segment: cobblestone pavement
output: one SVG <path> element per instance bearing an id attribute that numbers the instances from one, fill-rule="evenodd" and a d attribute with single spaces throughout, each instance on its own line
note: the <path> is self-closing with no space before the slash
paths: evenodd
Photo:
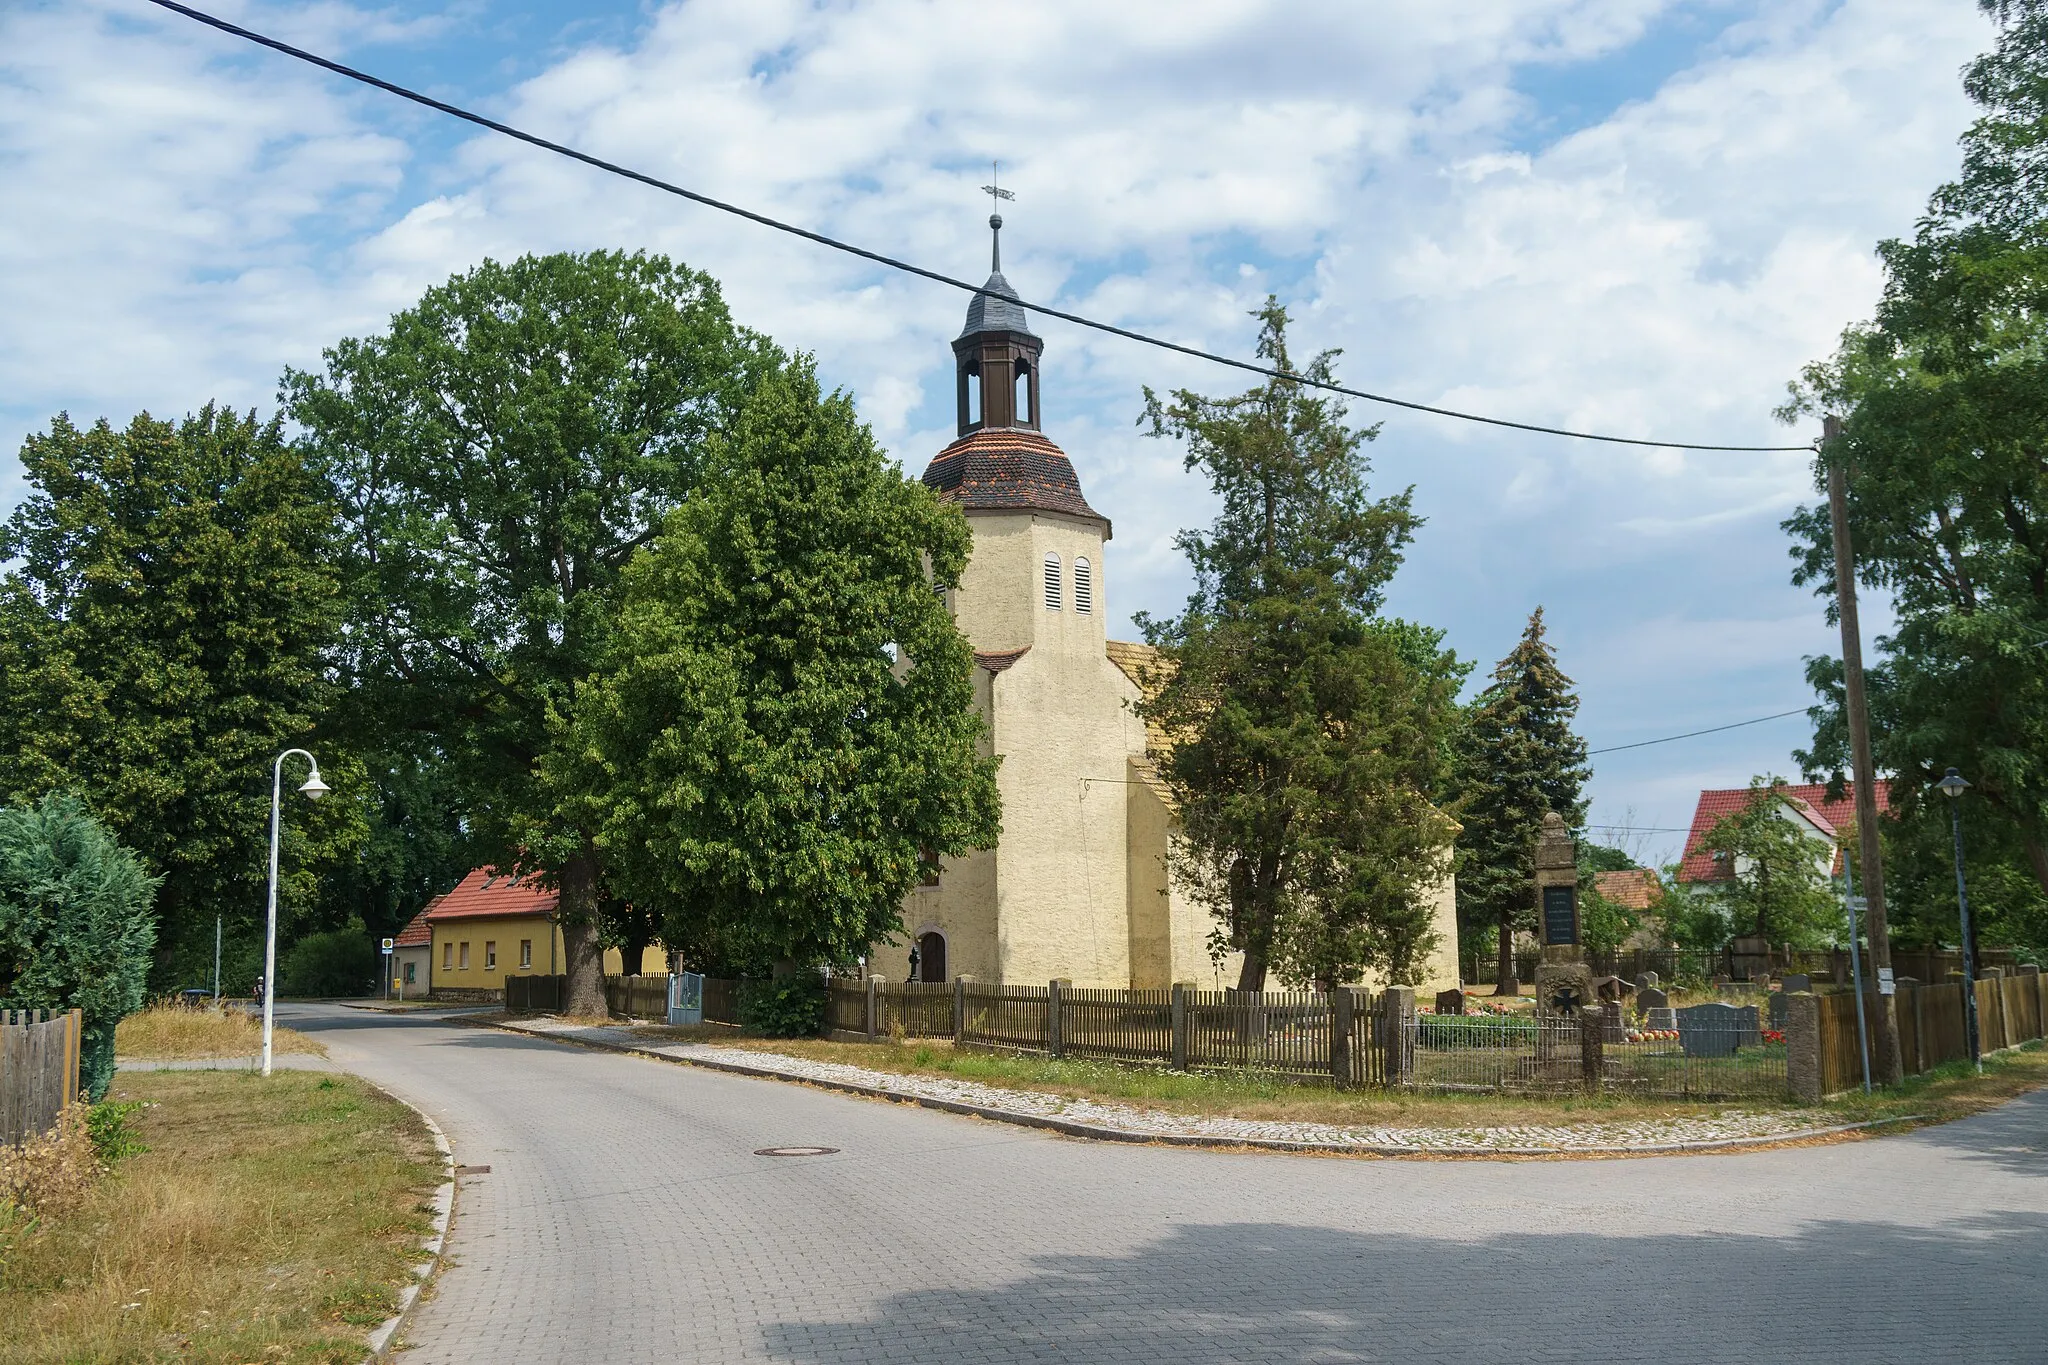
<path id="1" fill-rule="evenodd" d="M 1791 1139 L 1816 1132 L 1814 1116 L 1795 1109 L 1729 1110 L 1715 1115 L 1640 1119 L 1624 1122 L 1450 1128 L 1383 1126 L 1355 1127 L 1173 1113 L 1132 1105 L 1001 1087 L 945 1077 L 911 1076 L 787 1055 L 707 1044 L 662 1042 L 658 1031 L 570 1024 L 556 1019 L 535 1019 L 504 1026 L 600 1046 L 625 1047 L 679 1059 L 766 1072 L 796 1080 L 851 1086 L 1029 1118 L 1055 1118 L 1102 1132 L 1148 1138 L 1190 1138 L 1218 1144 L 1288 1144 L 1372 1153 L 1455 1155 L 1515 1155 L 1668 1150 L 1673 1147 Z"/>
<path id="2" fill-rule="evenodd" d="M 428 1109 L 448 1132 L 459 1161 L 492 1169 L 462 1182 L 448 1268 L 409 1329 L 408 1365 L 462 1362 L 1225 1362 L 1562 1360 L 1576 1362 L 2043 1361 L 2048 1346 L 2048 1093 L 1965 1122 L 1864 1142 L 1705 1156 L 1535 1162 L 1363 1160 L 1093 1143 L 973 1119 L 413 1017 L 301 1006 L 291 1021 L 327 1042 L 336 1060 Z M 755 1149 L 800 1144 L 841 1149 L 828 1157 L 760 1157 Z"/>

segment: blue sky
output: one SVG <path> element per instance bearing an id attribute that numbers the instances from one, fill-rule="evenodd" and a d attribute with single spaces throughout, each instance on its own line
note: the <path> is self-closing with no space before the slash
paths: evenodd
<path id="1" fill-rule="evenodd" d="M 986 269 L 986 163 L 1004 161 L 1006 274 L 1026 296 L 1232 354 L 1250 351 L 1250 310 L 1270 290 L 1294 310 L 1298 348 L 1342 347 L 1341 376 L 1361 387 L 1543 423 L 1736 444 L 1807 439 L 1770 421 L 1786 380 L 1872 307 L 1877 239 L 1907 233 L 1968 118 L 1956 71 L 1992 34 L 1969 0 L 1517 0 L 1136 0 L 999 7 L 910 0 L 692 0 L 679 4 L 485 2 L 387 7 L 220 0 L 217 12 L 622 162 L 961 276 Z M 741 319 L 812 352 L 913 471 L 950 436 L 950 351 L 965 300 L 557 161 L 244 46 L 136 0 L 11 4 L 0 25 L 0 508 L 23 493 L 12 451 L 59 409 L 80 418 L 188 411 L 210 398 L 267 408 L 285 365 L 311 366 L 336 338 L 372 332 L 425 288 L 489 255 L 605 246 L 660 250 L 720 277 Z M 1485 671 L 1539 604 L 1585 701 L 1582 730 L 1596 747 L 1722 724 L 1805 704 L 1801 658 L 1833 647 L 1818 604 L 1790 586 L 1781 519 L 1813 493 L 1802 456 L 1648 454 L 1359 407 L 1355 419 L 1386 424 L 1372 454 L 1381 488 L 1412 486 L 1427 523 L 1394 586 L 1394 610 L 1438 626 Z M 1046 424 L 1116 528 L 1104 583 L 1114 618 L 1173 609 L 1186 585 L 1171 536 L 1208 513 L 1204 489 L 1133 426 L 1144 384 L 1234 391 L 1236 375 L 1046 321 Z M 1697 790 L 1789 768 L 1804 722 L 1797 719 L 1596 759 L 1594 821 L 1646 827 L 1636 851 L 1670 857 Z"/>

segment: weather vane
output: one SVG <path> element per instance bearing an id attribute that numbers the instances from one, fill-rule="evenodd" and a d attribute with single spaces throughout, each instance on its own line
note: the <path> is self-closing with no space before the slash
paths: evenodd
<path id="1" fill-rule="evenodd" d="M 1013 193 L 999 187 L 999 162 L 992 162 L 992 183 L 982 187 L 982 192 L 987 193 L 992 197 L 992 210 L 999 210 L 999 205 L 996 201 L 1005 200 L 1014 201 L 1015 197 Z"/>

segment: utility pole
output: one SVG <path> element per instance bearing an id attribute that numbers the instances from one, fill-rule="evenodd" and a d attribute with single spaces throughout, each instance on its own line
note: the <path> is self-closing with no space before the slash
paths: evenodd
<path id="1" fill-rule="evenodd" d="M 1846 716 L 1850 736 L 1859 849 L 1871 959 L 1879 984 L 1876 1015 L 1876 1080 L 1887 1087 L 1903 1080 L 1895 995 L 1885 988 L 1893 982 L 1880 847 L 1875 773 L 1869 731 L 1856 596 L 1854 558 L 1847 518 L 1845 458 L 1840 448 L 1841 420 L 1831 416 L 1825 418 L 1822 454 L 1826 464 L 1834 551 L 1838 614 L 1842 638 Z"/>

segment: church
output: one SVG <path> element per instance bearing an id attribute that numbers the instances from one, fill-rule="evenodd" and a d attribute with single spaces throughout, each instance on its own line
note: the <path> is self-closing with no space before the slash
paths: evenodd
<path id="1" fill-rule="evenodd" d="M 870 971 L 903 980 L 915 945 L 917 978 L 1040 984 L 1056 978 L 1091 988 L 1159 988 L 1184 981 L 1209 990 L 1236 986 L 1240 962 L 1210 958 L 1211 913 L 1170 872 L 1168 854 L 1175 832 L 1174 807 L 1153 763 L 1158 741 L 1135 711 L 1149 646 L 1107 639 L 1111 520 L 1088 502 L 1069 457 L 1043 433 L 1042 344 L 1000 266 L 1000 215 L 995 215 L 992 271 L 955 342 L 958 437 L 935 456 L 922 477 L 928 487 L 963 510 L 974 534 L 970 561 L 948 605 L 974 652 L 976 702 L 1001 765 L 1002 833 L 997 847 L 944 861 L 935 879 L 909 893 L 901 914 L 910 941 L 878 946 Z M 1458 984 L 1453 884 L 1448 871 L 1429 894 L 1440 944 L 1412 984 L 1432 990 Z"/>

